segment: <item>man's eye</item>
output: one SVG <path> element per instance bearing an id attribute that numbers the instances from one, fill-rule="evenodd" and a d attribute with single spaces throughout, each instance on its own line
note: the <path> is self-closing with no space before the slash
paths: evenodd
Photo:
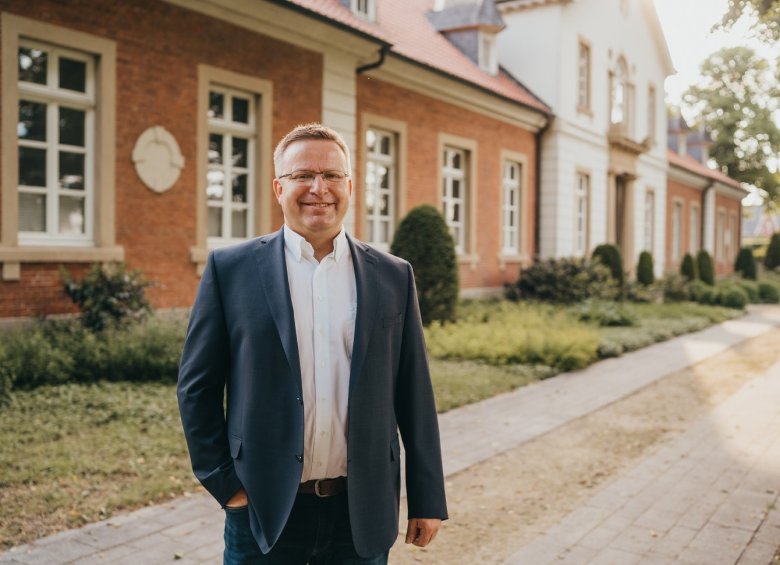
<path id="1" fill-rule="evenodd" d="M 336 172 L 327 172 L 323 174 L 323 176 L 326 181 L 333 182 L 337 182 L 343 180 L 344 176 L 340 173 Z"/>
<path id="2" fill-rule="evenodd" d="M 314 175 L 306 173 L 300 173 L 291 176 L 291 179 L 296 182 L 309 182 L 313 180 L 314 176 Z"/>

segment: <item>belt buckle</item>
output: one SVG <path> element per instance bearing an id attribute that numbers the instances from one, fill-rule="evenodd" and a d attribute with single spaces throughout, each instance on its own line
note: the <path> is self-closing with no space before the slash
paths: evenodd
<path id="1" fill-rule="evenodd" d="M 314 485 L 314 492 L 317 497 L 324 498 L 328 496 L 328 495 L 321 493 L 320 488 L 320 484 L 324 479 L 316 479 Z"/>

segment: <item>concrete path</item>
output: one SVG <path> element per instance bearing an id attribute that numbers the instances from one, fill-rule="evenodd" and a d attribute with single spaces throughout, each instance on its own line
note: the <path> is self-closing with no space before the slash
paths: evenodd
<path id="1" fill-rule="evenodd" d="M 674 443 L 676 452 L 670 445 L 638 467 L 631 476 L 621 477 L 552 531 L 514 555 L 510 563 L 537 564 L 552 562 L 588 563 L 587 559 L 598 558 L 594 563 L 666 563 L 674 560 L 660 549 L 674 543 L 688 564 L 735 563 L 727 547 L 733 546 L 740 563 L 759 563 L 772 544 L 780 544 L 780 519 L 767 509 L 780 491 L 780 443 L 774 441 L 780 421 L 780 367 L 774 368 L 712 413 L 715 422 L 739 422 L 744 428 L 732 429 L 728 444 L 712 421 L 702 422 Z M 569 373 L 473 405 L 448 412 L 440 417 L 445 473 L 451 475 L 620 399 L 665 376 L 780 325 L 780 307 L 752 307 L 745 317 L 594 365 L 582 371 Z M 0 555 L 0 564 L 109 563 L 113 564 L 212 563 L 221 562 L 223 514 L 208 495 L 195 495 L 44 538 Z M 719 548 L 718 560 L 697 560 L 704 546 Z M 672 489 L 683 476 L 692 480 L 695 488 Z M 755 399 L 763 402 L 760 410 L 753 408 Z M 606 533 L 595 532 L 597 523 Z M 635 561 L 623 561 L 624 553 Z M 652 506 L 663 499 L 667 505 Z M 661 538 L 665 544 L 650 543 Z M 730 531 L 727 537 L 720 528 Z"/>

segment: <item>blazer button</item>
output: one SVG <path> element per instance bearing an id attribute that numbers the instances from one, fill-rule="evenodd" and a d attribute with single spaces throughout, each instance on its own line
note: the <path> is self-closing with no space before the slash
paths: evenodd
<path id="1" fill-rule="evenodd" d="M 303 402 L 301 397 L 297 397 L 296 399 L 299 404 L 302 405 L 303 405 Z"/>
<path id="2" fill-rule="evenodd" d="M 296 456 L 295 456 L 298 462 L 303 462 L 303 458 L 302 454 L 296 454 Z"/>

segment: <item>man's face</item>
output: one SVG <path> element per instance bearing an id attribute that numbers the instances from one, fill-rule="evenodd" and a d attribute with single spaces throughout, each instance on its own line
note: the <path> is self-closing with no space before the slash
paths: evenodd
<path id="1" fill-rule="evenodd" d="M 352 180 L 348 177 L 338 182 L 327 182 L 320 173 L 334 173 L 348 174 L 346 159 L 339 146 L 334 141 L 315 139 L 308 139 L 292 142 L 284 151 L 277 175 L 308 173 L 314 174 L 314 178 L 308 183 L 297 182 L 288 176 L 281 179 L 275 178 L 273 183 L 276 196 L 282 208 L 286 225 L 311 242 L 335 237 L 341 229 L 343 219 L 347 211 L 352 191 Z"/>

